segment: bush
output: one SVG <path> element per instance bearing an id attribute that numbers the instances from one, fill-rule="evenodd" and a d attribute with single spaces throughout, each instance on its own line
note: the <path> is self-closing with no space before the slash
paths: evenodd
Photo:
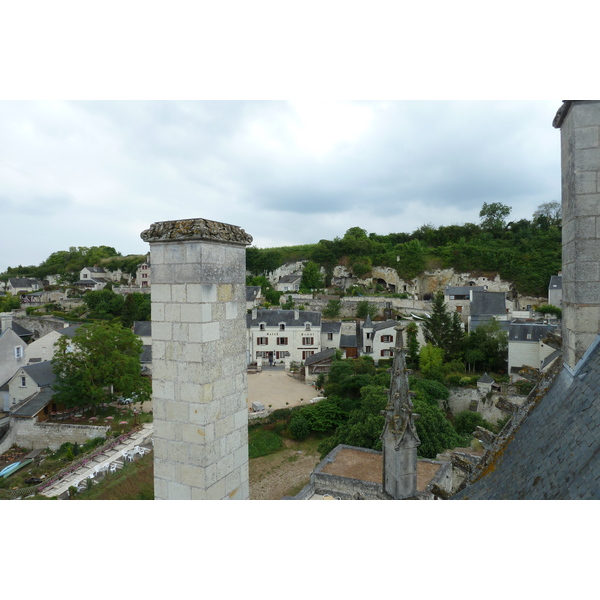
<path id="1" fill-rule="evenodd" d="M 310 435 L 311 431 L 311 426 L 307 419 L 300 413 L 295 413 L 290 422 L 289 428 L 291 436 L 294 440 L 301 441 L 305 439 Z"/>
<path id="2" fill-rule="evenodd" d="M 466 410 L 467 411 L 462 411 L 457 414 L 454 419 L 454 427 L 459 435 L 467 435 L 471 436 L 478 426 L 491 431 L 495 431 L 495 427 L 484 419 L 481 414 Z"/>
<path id="3" fill-rule="evenodd" d="M 524 379 L 516 381 L 515 386 L 518 394 L 523 395 L 528 395 L 535 386 L 536 385 L 532 382 Z"/>
<path id="4" fill-rule="evenodd" d="M 248 445 L 249 451 L 249 458 L 255 458 L 271 454 L 281 449 L 283 442 L 283 440 L 281 436 L 274 432 L 258 428 L 255 428 L 249 431 L 249 441 Z"/>

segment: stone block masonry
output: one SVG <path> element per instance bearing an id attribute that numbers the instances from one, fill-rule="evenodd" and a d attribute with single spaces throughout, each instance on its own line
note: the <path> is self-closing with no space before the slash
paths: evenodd
<path id="1" fill-rule="evenodd" d="M 562 277 L 563 327 L 563 353 L 566 364 L 573 370 L 600 331 L 600 101 L 565 101 L 555 119 L 554 126 L 561 129 L 563 256 Z"/>
<path id="2" fill-rule="evenodd" d="M 238 227 L 201 219 L 155 223 L 140 236 L 150 243 L 152 276 L 154 456 L 155 464 L 155 499 L 249 499 L 248 462 L 245 295 L 245 248 L 253 239 Z"/>

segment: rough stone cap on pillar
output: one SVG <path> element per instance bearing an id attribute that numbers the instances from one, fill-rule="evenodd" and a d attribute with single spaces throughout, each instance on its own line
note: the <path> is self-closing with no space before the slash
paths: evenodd
<path id="1" fill-rule="evenodd" d="M 201 240 L 244 246 L 251 244 L 253 238 L 238 226 L 198 218 L 191 219 L 157 222 L 152 224 L 149 229 L 143 231 L 140 236 L 145 242 Z"/>

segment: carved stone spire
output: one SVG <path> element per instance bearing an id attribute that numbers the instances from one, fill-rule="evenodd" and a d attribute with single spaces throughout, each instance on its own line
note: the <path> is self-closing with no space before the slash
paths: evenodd
<path id="1" fill-rule="evenodd" d="M 409 386 L 402 332 L 405 328 L 400 324 L 395 327 L 396 333 L 396 339 L 394 357 L 391 373 L 391 379 L 388 403 L 384 411 L 386 421 L 382 435 L 383 447 L 383 490 L 394 499 L 405 499 L 414 497 L 416 493 L 417 479 L 417 447 L 421 444 L 414 425 L 418 415 L 414 413 Z"/>

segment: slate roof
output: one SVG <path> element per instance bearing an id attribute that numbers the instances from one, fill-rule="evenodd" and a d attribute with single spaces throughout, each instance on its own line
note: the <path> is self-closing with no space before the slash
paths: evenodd
<path id="1" fill-rule="evenodd" d="M 246 286 L 246 301 L 254 301 L 258 296 L 260 294 L 261 288 L 260 286 Z"/>
<path id="2" fill-rule="evenodd" d="M 574 371 L 563 366 L 545 394 L 504 446 L 496 452 L 483 477 L 476 481 L 454 496 L 453 499 L 600 499 L 600 337 L 599 335 L 579 363 Z"/>
<path id="3" fill-rule="evenodd" d="M 43 361 L 45 362 L 35 363 L 22 367 L 23 369 L 40 387 L 50 385 L 53 383 L 56 377 L 52 369 L 51 361 Z"/>
<path id="4" fill-rule="evenodd" d="M 341 331 L 342 323 L 340 322 L 323 322 L 321 326 L 321 332 L 324 333 L 338 333 Z"/>
<path id="5" fill-rule="evenodd" d="M 549 285 L 549 289 L 562 289 L 562 276 L 551 276 Z"/>
<path id="6" fill-rule="evenodd" d="M 9 414 L 14 417 L 32 418 L 51 401 L 54 393 L 52 389 L 47 388 L 35 394 L 30 398 L 26 400 L 14 411 Z"/>
<path id="7" fill-rule="evenodd" d="M 43 283 L 41 280 L 33 278 L 9 278 L 9 281 L 12 286 L 17 288 L 24 287 L 32 287 L 33 285 L 37 285 L 43 288 Z"/>
<path id="8" fill-rule="evenodd" d="M 373 328 L 373 323 L 370 315 L 367 315 L 367 317 L 363 326 L 363 328 Z"/>
<path id="9" fill-rule="evenodd" d="M 557 349 L 548 356 L 543 360 L 541 366 L 541 370 L 543 370 L 547 368 L 552 362 L 561 356 L 562 356 L 562 351 Z"/>
<path id="10" fill-rule="evenodd" d="M 13 320 L 12 325 L 12 327 L 11 327 L 15 334 L 22 338 L 32 336 L 33 332 L 18 324 Z M 1 326 L 0 327 L 0 336 L 3 332 Z"/>
<path id="11" fill-rule="evenodd" d="M 548 332 L 556 330 L 556 326 L 542 323 L 523 323 L 513 322 L 510 324 L 509 335 L 509 341 L 537 343 L 547 336 Z"/>
<path id="12" fill-rule="evenodd" d="M 340 348 L 356 348 L 357 346 L 357 336 L 355 335 L 341 335 L 340 340 Z"/>
<path id="13" fill-rule="evenodd" d="M 486 372 L 485 372 L 483 376 L 478 380 L 478 383 L 494 383 L 495 380 Z"/>
<path id="14" fill-rule="evenodd" d="M 506 315 L 505 292 L 474 291 L 471 302 L 470 311 L 471 316 L 476 315 Z"/>
<path id="15" fill-rule="evenodd" d="M 314 354 L 306 358 L 304 361 L 305 367 L 315 363 L 325 360 L 334 356 L 336 351 L 336 348 L 329 348 Z"/>
<path id="16" fill-rule="evenodd" d="M 140 362 L 143 363 L 152 363 L 152 346 L 150 345 L 143 345 L 142 348 L 142 352 L 140 356 Z"/>
<path id="17" fill-rule="evenodd" d="M 257 319 L 252 319 L 252 314 L 246 314 L 247 327 L 256 327 L 263 322 L 269 327 L 275 327 L 282 323 L 288 326 L 303 327 L 307 321 L 312 325 L 317 326 L 321 326 L 321 313 L 317 311 L 299 311 L 299 318 L 295 320 L 295 311 L 279 309 L 275 310 L 263 309 L 257 309 Z"/>
<path id="18" fill-rule="evenodd" d="M 57 330 L 59 334 L 72 338 L 77 330 L 82 325 L 72 325 L 74 326 L 70 326 Z"/>
<path id="19" fill-rule="evenodd" d="M 397 326 L 399 321 L 395 320 L 385 320 L 387 321 L 380 322 L 376 322 L 373 326 L 373 331 L 374 333 L 392 327 L 392 328 Z"/>
<path id="20" fill-rule="evenodd" d="M 152 321 L 134 321 L 133 330 L 135 334 L 141 337 L 151 337 L 152 333 Z"/>
<path id="21" fill-rule="evenodd" d="M 464 295 L 469 296 L 471 291 L 485 291 L 485 288 L 482 286 L 447 286 L 445 289 L 445 295 Z"/>
<path id="22" fill-rule="evenodd" d="M 93 266 L 95 267 L 86 267 L 88 271 L 89 271 L 93 273 L 106 273 L 106 272 L 105 268 Z"/>
<path id="23" fill-rule="evenodd" d="M 480 326 L 488 323 L 495 318 L 491 315 L 487 315 L 485 316 L 471 316 L 470 321 L 470 329 L 473 330 Z M 504 320 L 497 320 L 501 331 L 509 332 L 510 328 L 511 322 Z"/>
<path id="24" fill-rule="evenodd" d="M 302 276 L 303 275 L 285 275 L 287 276 L 283 276 L 279 279 L 278 283 L 293 283 L 299 280 L 301 280 Z"/>

